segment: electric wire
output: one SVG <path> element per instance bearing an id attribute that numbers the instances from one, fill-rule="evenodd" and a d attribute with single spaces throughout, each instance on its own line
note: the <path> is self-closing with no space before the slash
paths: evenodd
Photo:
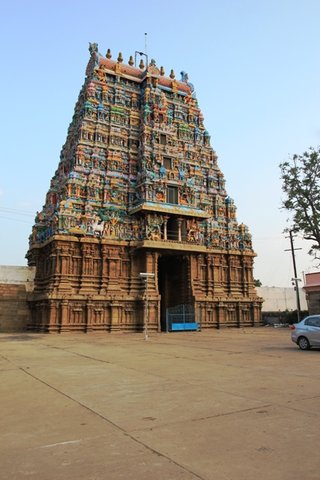
<path id="1" fill-rule="evenodd" d="M 24 210 L 17 209 L 6 207 L 1 207 L 0 205 L 0 213 L 7 213 L 16 215 L 29 216 L 34 216 L 35 214 L 33 212 Z"/>
<path id="2" fill-rule="evenodd" d="M 30 220 L 29 222 L 21 219 L 9 217 L 4 216 L 0 214 L 0 219 L 3 219 L 13 221 L 20 223 L 24 223 L 25 224 L 30 225 Z"/>

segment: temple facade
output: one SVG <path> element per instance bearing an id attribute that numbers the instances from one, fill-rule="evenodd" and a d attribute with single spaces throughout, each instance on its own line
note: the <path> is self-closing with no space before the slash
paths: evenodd
<path id="1" fill-rule="evenodd" d="M 224 177 L 218 165 L 195 93 L 186 73 L 181 72 L 181 79 L 177 80 L 173 71 L 166 77 L 163 67 L 158 68 L 155 61 L 140 53 L 140 63 L 137 67 L 132 57 L 125 64 L 121 53 L 113 60 L 110 51 L 104 56 L 99 53 L 97 44 L 90 44 L 90 55 L 84 84 L 80 92 L 64 146 L 43 207 L 36 215 L 27 256 L 29 266 L 36 266 L 35 287 L 29 298 L 32 315 L 31 328 L 38 331 L 58 332 L 69 331 L 140 331 L 144 328 L 155 331 L 171 331 L 175 323 L 190 322 L 203 329 L 227 326 L 255 326 L 261 323 L 261 301 L 255 290 L 253 276 L 254 253 L 248 227 L 237 222 L 235 202 L 227 195 Z"/>

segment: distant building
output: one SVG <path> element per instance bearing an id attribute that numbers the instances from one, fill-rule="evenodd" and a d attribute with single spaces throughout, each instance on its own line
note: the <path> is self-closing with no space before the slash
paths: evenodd
<path id="1" fill-rule="evenodd" d="M 217 156 L 210 144 L 210 135 L 205 128 L 193 87 L 185 72 L 181 72 L 181 80 L 177 80 L 173 71 L 168 76 L 142 53 L 139 67 L 135 66 L 132 56 L 125 65 L 121 53 L 114 61 L 109 50 L 105 57 L 99 53 L 97 44 L 90 44 L 90 56 L 83 88 L 80 92 L 58 167 L 52 179 L 43 209 L 37 214 L 27 255 L 29 266 L 36 266 L 35 287 L 29 299 L 32 310 L 32 329 L 43 331 L 137 331 L 143 328 L 147 316 L 149 330 L 167 331 L 177 318 L 193 320 L 204 328 L 259 325 L 261 321 L 261 301 L 255 290 L 253 276 L 254 253 L 248 228 L 237 222 L 235 204 L 225 191 L 225 181 L 217 163 Z M 148 274 L 144 283 L 141 273 Z"/>
<path id="2" fill-rule="evenodd" d="M 320 272 L 318 273 L 309 273 L 305 274 L 305 283 L 304 288 L 306 295 L 308 306 L 309 314 L 320 314 Z"/>
<path id="3" fill-rule="evenodd" d="M 292 287 L 276 287 L 261 287 L 257 288 L 258 295 L 263 298 L 262 313 L 262 320 L 264 324 L 283 324 L 294 323 L 298 320 L 297 307 L 297 297 L 295 289 Z M 308 307 L 307 306 L 305 291 L 301 288 L 299 290 L 300 310 L 299 317 L 304 318 L 307 314 Z"/>
<path id="4" fill-rule="evenodd" d="M 264 286 L 262 287 L 258 287 L 257 290 L 258 295 L 263 298 L 262 312 L 278 312 L 293 311 L 297 309 L 297 299 L 295 290 L 291 287 L 270 287 Z M 303 311 L 307 310 L 307 306 L 306 297 L 304 290 L 299 288 L 299 294 L 301 310 Z"/>

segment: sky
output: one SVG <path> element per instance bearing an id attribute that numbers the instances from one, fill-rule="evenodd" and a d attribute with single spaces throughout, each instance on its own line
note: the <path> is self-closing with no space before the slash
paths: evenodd
<path id="1" fill-rule="evenodd" d="M 319 56 L 320 34 L 320 2 L 316 0 L 200 0 L 193 2 L 164 0 L 160 2 L 124 0 L 120 1 L 98 0 L 91 2 L 79 0 L 12 0 L 2 4 L 0 37 L 2 68 L 0 83 L 1 92 L 0 215 L 0 265 L 27 265 L 25 256 L 35 215 L 42 208 L 51 179 L 55 172 L 80 90 L 85 78 L 85 69 L 89 59 L 88 44 L 96 41 L 103 56 L 109 47 L 115 58 L 121 50 L 126 62 L 137 51 L 144 51 L 169 73 L 173 67 L 178 79 L 181 71 L 186 71 L 195 88 L 199 104 L 205 119 L 205 126 L 211 136 L 211 144 L 218 155 L 218 164 L 226 179 L 227 194 L 236 201 L 238 222 L 247 224 L 253 238 L 253 246 L 256 253 L 254 276 L 265 286 L 290 287 L 294 275 L 290 244 L 284 229 L 291 225 L 287 221 L 288 213 L 281 209 L 282 194 L 279 164 L 295 154 L 320 145 L 320 67 Z M 298 277 L 303 279 L 303 274 L 317 270 L 317 265 L 308 254 L 310 243 L 297 236 L 294 241 Z"/>

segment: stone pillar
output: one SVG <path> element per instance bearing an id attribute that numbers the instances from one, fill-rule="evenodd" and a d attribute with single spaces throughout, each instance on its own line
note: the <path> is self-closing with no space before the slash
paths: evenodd
<path id="1" fill-rule="evenodd" d="M 50 255 L 50 259 L 51 277 L 51 281 L 50 290 L 54 291 L 55 290 L 57 289 L 59 285 L 60 273 L 59 269 L 58 252 L 56 249 L 53 249 L 51 254 Z"/>
<path id="2" fill-rule="evenodd" d="M 261 304 L 257 302 L 254 302 L 252 305 L 252 310 L 253 318 L 252 320 L 253 326 L 257 326 L 261 325 Z"/>
<path id="3" fill-rule="evenodd" d="M 94 291 L 94 287 L 92 283 L 93 269 L 93 250 L 94 246 L 90 243 L 82 243 L 81 248 L 82 246 L 82 266 L 81 273 L 80 292 L 81 294 Z"/>
<path id="4" fill-rule="evenodd" d="M 236 306 L 237 322 L 237 327 L 240 328 L 243 324 L 243 319 L 242 306 L 239 301 Z"/>
<path id="5" fill-rule="evenodd" d="M 107 290 L 108 292 L 113 291 L 119 291 L 121 290 L 120 285 L 120 259 L 113 254 L 113 252 L 110 253 L 114 255 L 115 256 L 110 256 L 107 261 L 108 263 L 108 281 Z"/>
<path id="6" fill-rule="evenodd" d="M 178 227 L 178 241 L 181 242 L 182 240 L 182 233 L 181 229 L 182 223 L 182 219 L 180 218 L 177 219 Z"/>
<path id="7" fill-rule="evenodd" d="M 107 245 L 103 244 L 101 246 L 101 260 L 102 264 L 101 273 L 101 281 L 100 292 L 98 292 L 102 295 L 106 293 L 108 282 L 108 262 L 109 250 Z"/>
<path id="8" fill-rule="evenodd" d="M 163 238 L 166 242 L 167 238 L 167 227 L 168 217 L 166 217 L 164 218 L 163 229 Z"/>
<path id="9" fill-rule="evenodd" d="M 60 307 L 60 316 L 61 330 L 68 330 L 70 320 L 69 315 L 69 302 L 67 299 L 63 299 L 61 302 Z"/>
<path id="10" fill-rule="evenodd" d="M 46 302 L 44 301 L 42 301 L 38 303 L 37 307 L 39 312 L 38 317 L 39 326 L 39 330 L 43 332 L 46 332 L 48 328 L 48 320 L 47 316 L 48 312 L 48 306 Z"/>
<path id="11" fill-rule="evenodd" d="M 119 302 L 115 300 L 113 300 L 110 305 L 111 311 L 111 322 L 110 331 L 112 332 L 119 331 L 120 329 L 120 310 L 121 306 Z"/>
<path id="12" fill-rule="evenodd" d="M 59 275 L 60 279 L 58 287 L 59 291 L 67 292 L 71 292 L 72 288 L 69 282 L 69 273 L 70 255 L 69 246 L 67 245 L 62 245 L 56 250 L 58 250 L 59 260 Z"/>
<path id="13" fill-rule="evenodd" d="M 60 332 L 60 323 L 58 307 L 57 303 L 54 301 L 49 300 L 48 307 L 48 328 L 49 332 L 56 332 L 54 333 Z"/>
<path id="14" fill-rule="evenodd" d="M 219 302 L 217 306 L 217 328 L 219 329 L 224 325 L 225 321 L 225 306 L 223 302 Z"/>
<path id="15" fill-rule="evenodd" d="M 90 298 L 89 298 L 86 305 L 86 331 L 89 332 L 94 330 L 93 319 L 93 309 L 94 305 L 91 300 Z"/>

